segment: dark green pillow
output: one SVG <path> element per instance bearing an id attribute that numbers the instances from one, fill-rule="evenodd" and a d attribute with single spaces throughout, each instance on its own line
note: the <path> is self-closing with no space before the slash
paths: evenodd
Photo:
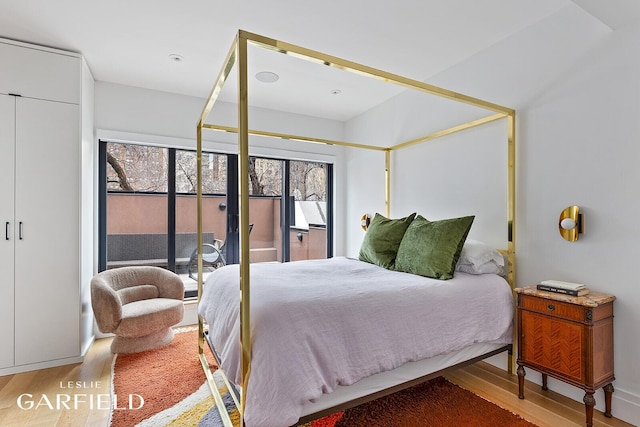
<path id="1" fill-rule="evenodd" d="M 471 216 L 435 221 L 429 221 L 422 216 L 418 215 L 408 228 L 405 233 L 399 247 L 395 263 L 395 270 L 443 280 L 451 279 L 454 275 L 455 267 L 475 216 Z"/>
<path id="2" fill-rule="evenodd" d="M 407 229 L 415 217 L 415 213 L 400 219 L 389 219 L 381 215 L 376 213 L 368 228 L 362 243 L 359 254 L 359 260 L 381 266 L 388 269 L 392 269 L 400 243 Z"/>

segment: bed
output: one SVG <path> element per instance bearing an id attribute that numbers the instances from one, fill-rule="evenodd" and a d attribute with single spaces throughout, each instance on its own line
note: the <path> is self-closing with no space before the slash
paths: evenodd
<path id="1" fill-rule="evenodd" d="M 202 132 L 208 130 L 238 133 L 240 220 L 240 264 L 220 268 L 203 283 L 201 249 L 198 255 L 199 340 L 200 358 L 218 408 L 225 407 L 204 354 L 205 342 L 212 348 L 228 386 L 237 393 L 237 404 L 244 425 L 267 427 L 301 423 L 407 387 L 451 369 L 508 350 L 510 371 L 514 366 L 511 352 L 515 263 L 515 113 L 512 109 L 248 32 L 239 31 L 200 117 L 197 128 L 198 177 L 201 181 Z M 255 135 L 381 151 L 385 159 L 385 212 L 389 218 L 391 209 L 391 153 L 435 138 L 469 129 L 503 119 L 507 123 L 508 181 L 506 264 L 505 278 L 495 274 L 467 274 L 459 270 L 451 280 L 434 280 L 343 257 L 320 261 L 305 261 L 281 264 L 249 264 L 248 203 L 248 177 L 249 135 Z M 487 110 L 491 114 L 421 137 L 384 147 L 258 130 L 249 128 L 247 89 L 247 50 L 248 44 L 283 53 Z M 207 119 L 232 68 L 238 64 L 238 127 L 207 124 Z M 202 188 L 198 184 L 198 234 L 202 235 Z M 224 409 L 219 412 L 225 426 L 233 426 L 232 422 Z M 437 306 L 447 308 L 447 317 L 434 311 Z M 378 329 L 362 328 L 363 320 Z M 311 375 L 300 383 L 301 371 Z M 331 354 L 341 353 L 343 357 L 328 357 L 327 348 Z M 286 313 L 284 318 L 273 317 L 275 313 Z M 404 351 L 390 353 L 390 346 Z M 281 278 L 295 277 L 293 284 Z M 292 381 L 287 371 L 297 372 Z M 314 286 L 314 276 L 323 280 Z M 380 313 L 371 320 L 371 311 Z M 319 324 L 326 333 L 317 333 Z"/>
<path id="2" fill-rule="evenodd" d="M 512 333 L 513 298 L 507 282 L 499 276 L 490 274 L 474 275 L 458 272 L 452 280 L 438 280 L 408 273 L 394 271 L 355 259 L 336 257 L 331 259 L 259 264 L 250 266 L 253 279 L 251 311 L 253 346 L 251 382 L 248 390 L 245 420 L 247 426 L 291 426 L 310 410 L 315 412 L 325 404 L 321 399 L 335 390 L 338 385 L 346 387 L 372 375 L 394 370 L 408 363 L 457 352 L 481 343 L 494 350 L 511 343 Z M 240 383 L 242 376 L 239 353 L 239 320 L 238 265 L 218 269 L 207 279 L 199 310 L 209 326 L 209 336 L 219 355 L 223 370 L 234 384 Z"/>

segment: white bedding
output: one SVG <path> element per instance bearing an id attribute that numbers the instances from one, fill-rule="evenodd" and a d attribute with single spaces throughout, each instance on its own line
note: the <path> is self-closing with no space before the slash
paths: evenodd
<path id="1" fill-rule="evenodd" d="M 253 349 L 244 420 L 248 427 L 268 427 L 289 426 L 298 421 L 305 403 L 333 390 L 338 385 L 348 385 L 376 373 L 391 370 L 406 363 L 461 349 L 474 343 L 510 343 L 513 309 L 511 289 L 503 278 L 495 275 L 471 275 L 457 272 L 452 280 L 440 281 L 410 274 L 390 271 L 374 265 L 347 258 L 251 265 L 251 313 Z M 222 362 L 222 367 L 231 380 L 238 383 L 240 378 L 239 349 L 239 274 L 237 265 L 230 265 L 217 270 L 207 278 L 198 311 L 209 324 L 209 333 Z"/>

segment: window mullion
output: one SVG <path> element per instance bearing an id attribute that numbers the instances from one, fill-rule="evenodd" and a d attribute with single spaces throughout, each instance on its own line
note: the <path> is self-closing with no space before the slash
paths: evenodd
<path id="1" fill-rule="evenodd" d="M 239 188 L 239 173 L 238 156 L 234 154 L 229 154 L 227 158 L 227 219 L 226 248 L 227 264 L 237 264 L 239 261 L 239 235 L 238 230 L 239 208 L 238 190 Z"/>
<path id="2" fill-rule="evenodd" d="M 290 262 L 290 244 L 291 212 L 292 206 L 290 194 L 290 160 L 284 160 L 284 168 L 282 182 L 281 213 L 282 219 L 281 223 L 282 245 L 282 262 Z"/>
<path id="3" fill-rule="evenodd" d="M 167 268 L 171 271 L 176 272 L 176 148 L 168 148 L 167 189 L 167 212 L 168 218 L 167 241 Z"/>
<path id="4" fill-rule="evenodd" d="M 100 272 L 107 269 L 107 142 L 100 140 L 99 143 L 98 160 L 99 164 L 98 171 L 98 255 L 98 271 Z"/>
<path id="5" fill-rule="evenodd" d="M 333 205 L 334 171 L 333 164 L 327 162 L 326 167 L 326 246 L 326 257 L 329 258 L 333 257 L 333 247 L 334 243 L 333 239 L 334 233 L 334 214 Z"/>

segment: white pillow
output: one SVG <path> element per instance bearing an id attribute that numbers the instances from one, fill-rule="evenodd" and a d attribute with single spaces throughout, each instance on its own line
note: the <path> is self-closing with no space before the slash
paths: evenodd
<path id="1" fill-rule="evenodd" d="M 464 245 L 457 263 L 455 270 L 471 274 L 493 274 L 504 275 L 504 257 L 498 250 L 482 242 L 475 240 L 467 239 Z"/>

